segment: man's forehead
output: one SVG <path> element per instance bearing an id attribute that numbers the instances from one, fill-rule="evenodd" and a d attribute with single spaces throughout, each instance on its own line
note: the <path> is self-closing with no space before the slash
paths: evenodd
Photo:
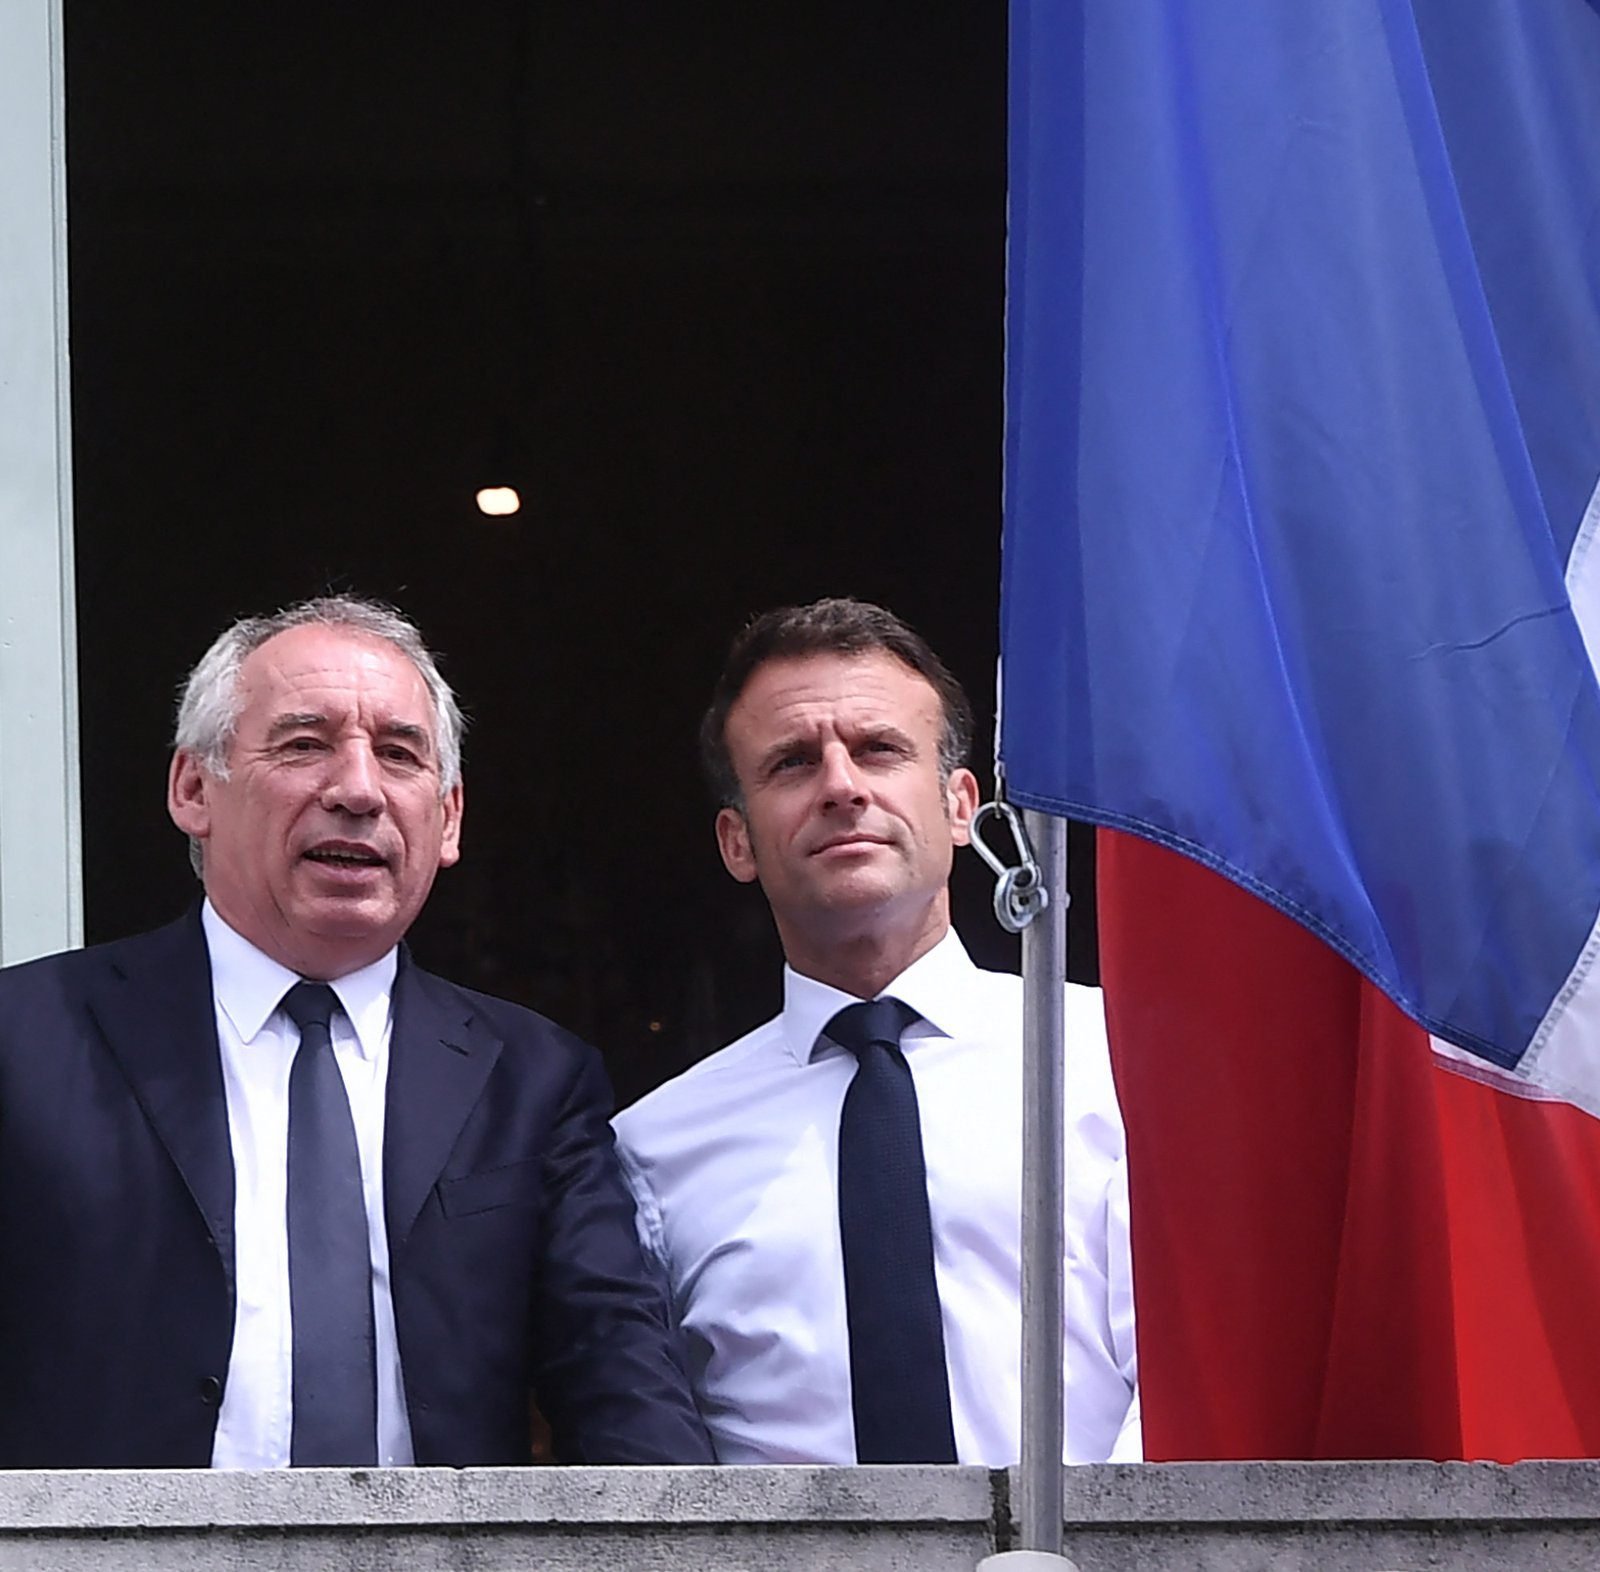
<path id="1" fill-rule="evenodd" d="M 311 626 L 292 628 L 264 642 L 245 658 L 239 673 L 239 692 L 245 708 L 275 719 L 285 715 L 357 707 L 381 718 L 432 730 L 433 706 L 423 675 L 406 653 L 384 639 L 352 629 Z"/>
<path id="2" fill-rule="evenodd" d="M 922 719 L 938 719 L 940 698 L 928 680 L 888 651 L 872 650 L 849 654 L 830 652 L 768 661 L 755 670 L 728 714 L 732 725 L 745 730 L 811 729 L 835 721 L 865 724 L 877 722 L 906 725 Z"/>

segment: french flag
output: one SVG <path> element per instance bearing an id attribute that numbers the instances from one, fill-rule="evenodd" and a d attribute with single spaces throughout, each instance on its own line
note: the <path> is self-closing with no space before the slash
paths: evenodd
<path id="1" fill-rule="evenodd" d="M 1600 298 L 1600 10 L 1589 0 L 1339 0 L 1335 3 L 1013 0 L 1001 758 L 1012 802 L 1137 835 L 1101 837 L 1102 968 L 1130 1144 L 1147 1445 L 1151 1456 L 1514 1456 L 1600 1453 L 1600 1092 Z"/>

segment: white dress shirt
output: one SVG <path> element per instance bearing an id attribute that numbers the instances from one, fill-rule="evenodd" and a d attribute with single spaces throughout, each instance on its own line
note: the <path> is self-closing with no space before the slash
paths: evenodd
<path id="1" fill-rule="evenodd" d="M 826 1022 L 853 998 L 785 968 L 783 1013 L 643 1099 L 615 1119 L 620 1153 L 638 1204 L 640 1237 L 665 1268 L 688 1349 L 696 1393 L 721 1462 L 855 1462 L 845 1295 L 837 1210 L 838 1114 L 857 1059 L 821 1035 Z M 958 1460 L 995 1466 L 1014 1463 L 1020 1451 L 1021 980 L 976 969 L 953 931 L 884 990 L 921 1013 L 901 1041 L 917 1089 Z M 1066 1456 L 1069 1461 L 1137 1460 L 1140 1448 L 1124 1143 L 1098 989 L 1067 989 Z"/>
<path id="2" fill-rule="evenodd" d="M 201 918 L 209 952 L 235 1181 L 235 1316 L 232 1346 L 212 1456 L 216 1468 L 281 1467 L 290 1463 L 292 1420 L 292 1339 L 287 1222 L 288 1087 L 299 1031 L 278 1004 L 299 977 L 258 950 L 224 922 L 207 900 Z M 393 950 L 376 963 L 330 983 L 343 1009 L 332 1018 L 332 1047 L 349 1096 L 360 1159 L 371 1256 L 376 1341 L 378 1459 L 384 1467 L 413 1463 L 392 1303 L 382 1181 L 383 1130 L 391 1028 L 391 996 L 398 956 Z"/>

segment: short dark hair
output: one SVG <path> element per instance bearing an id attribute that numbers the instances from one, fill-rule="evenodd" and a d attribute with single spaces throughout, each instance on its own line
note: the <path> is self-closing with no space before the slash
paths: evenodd
<path id="1" fill-rule="evenodd" d="M 768 611 L 749 622 L 734 640 L 699 728 L 701 759 L 707 780 L 719 806 L 742 807 L 742 792 L 726 742 L 727 716 L 758 668 L 770 662 L 821 654 L 862 655 L 881 650 L 891 655 L 928 682 L 940 699 L 943 721 L 938 758 L 942 778 L 966 762 L 972 741 L 974 715 L 965 691 L 924 639 L 904 622 L 882 606 L 845 597 L 831 597 L 802 606 L 784 606 Z"/>

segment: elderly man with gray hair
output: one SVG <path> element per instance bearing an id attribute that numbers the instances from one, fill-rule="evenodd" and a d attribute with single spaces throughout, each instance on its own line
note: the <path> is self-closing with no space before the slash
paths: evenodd
<path id="1" fill-rule="evenodd" d="M 0 1467 L 498 1465 L 529 1460 L 529 1400 L 549 1419 L 558 1458 L 597 1463 L 701 1462 L 710 1458 L 656 1286 L 643 1263 L 606 1123 L 610 1093 L 594 1050 L 530 1011 L 453 985 L 413 964 L 401 943 L 440 870 L 458 860 L 462 810 L 460 708 L 414 626 L 388 606 L 335 596 L 233 624 L 194 667 L 181 699 L 167 798 L 171 818 L 187 835 L 206 898 L 189 916 L 157 932 L 0 971 Z"/>

